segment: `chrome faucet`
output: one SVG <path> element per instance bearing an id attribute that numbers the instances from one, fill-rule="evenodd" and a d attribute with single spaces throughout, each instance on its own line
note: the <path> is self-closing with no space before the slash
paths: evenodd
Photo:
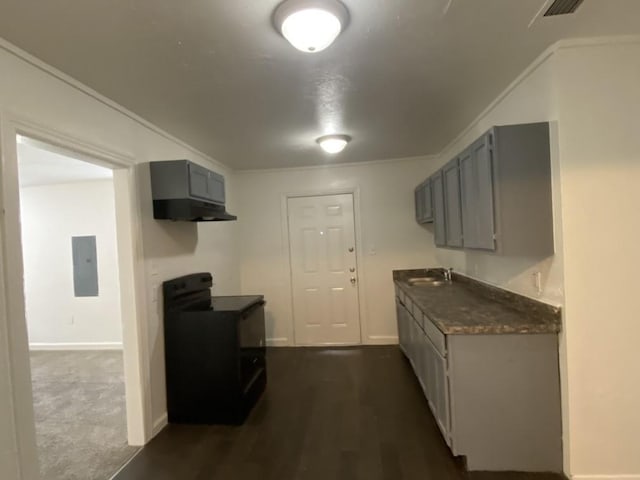
<path id="1" fill-rule="evenodd" d="M 452 276 L 453 270 L 452 268 L 448 268 L 444 270 L 444 280 L 450 283 L 452 282 Z"/>

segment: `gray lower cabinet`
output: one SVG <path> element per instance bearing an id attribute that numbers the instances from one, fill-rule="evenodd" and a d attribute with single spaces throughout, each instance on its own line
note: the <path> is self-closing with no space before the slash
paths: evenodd
<path id="1" fill-rule="evenodd" d="M 431 322 L 420 314 L 414 313 L 410 299 L 403 301 L 396 297 L 396 304 L 399 340 L 400 346 L 410 362 L 428 400 L 429 405 L 441 431 L 448 444 L 450 445 L 450 411 L 446 353 L 443 349 L 444 338 L 430 338 L 429 334 L 436 335 L 428 327 L 425 333 L 424 322 Z"/>
<path id="2" fill-rule="evenodd" d="M 558 340 L 556 334 L 485 334 L 443 335 L 425 314 L 416 315 L 410 298 L 397 291 L 396 304 L 400 347 L 408 358 L 423 390 L 429 406 L 446 442 L 455 456 L 465 456 L 468 470 L 543 472 L 562 472 L 562 440 L 558 359 Z"/>

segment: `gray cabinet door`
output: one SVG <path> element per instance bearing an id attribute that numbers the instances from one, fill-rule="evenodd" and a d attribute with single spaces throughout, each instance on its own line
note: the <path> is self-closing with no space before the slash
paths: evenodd
<path id="1" fill-rule="evenodd" d="M 188 162 L 188 172 L 189 194 L 191 197 L 198 198 L 208 201 L 221 204 L 225 204 L 225 188 L 223 176 L 191 162 Z"/>
<path id="2" fill-rule="evenodd" d="M 446 245 L 450 247 L 463 247 L 463 242 L 462 219 L 460 189 L 460 173 L 458 157 L 447 164 L 443 170 L 444 180 L 445 214 Z"/>
<path id="3" fill-rule="evenodd" d="M 449 382 L 447 374 L 447 368 L 446 359 L 441 356 L 434 348 L 433 359 L 433 370 L 435 394 L 434 403 L 436 420 L 448 444 L 450 444 L 450 413 L 449 390 Z"/>
<path id="4" fill-rule="evenodd" d="M 443 176 L 442 171 L 438 171 L 435 175 L 431 177 L 432 199 L 433 212 L 434 230 L 434 240 L 436 246 L 446 246 L 446 228 L 445 213 Z"/>
<path id="5" fill-rule="evenodd" d="M 433 221 L 432 195 L 431 188 L 431 181 L 428 179 L 415 189 L 414 193 L 415 205 L 416 221 L 421 224 L 428 223 Z"/>
<path id="6" fill-rule="evenodd" d="M 423 221 L 424 213 L 423 208 L 424 204 L 423 199 L 424 190 L 420 184 L 414 191 L 415 216 L 417 223 L 421 224 Z"/>
<path id="7" fill-rule="evenodd" d="M 476 183 L 475 185 L 476 207 L 476 227 L 473 248 L 491 250 L 495 250 L 495 222 L 494 197 L 493 153 L 491 147 L 492 134 L 489 133 L 478 140 L 472 147 L 473 161 L 475 168 Z"/>
<path id="8" fill-rule="evenodd" d="M 398 333 L 399 343 L 402 349 L 408 357 L 409 354 L 409 342 L 408 319 L 408 313 L 404 306 L 397 297 L 396 300 L 396 306 L 398 329 Z"/>
<path id="9" fill-rule="evenodd" d="M 435 369 L 436 371 L 436 360 L 437 352 L 427 337 L 425 344 L 425 352 L 424 357 L 425 367 L 426 387 L 427 391 L 426 393 L 429 406 L 436 418 L 437 415 L 436 401 L 437 395 L 437 387 Z"/>
<path id="10" fill-rule="evenodd" d="M 464 248 L 495 250 L 494 229 L 493 167 L 492 162 L 492 153 L 490 147 L 490 133 L 480 138 L 473 144 L 459 157 L 460 161 L 461 194 L 462 204 L 462 215 L 464 238 Z"/>
<path id="11" fill-rule="evenodd" d="M 221 204 L 225 204 L 225 188 L 224 177 L 221 175 L 211 171 L 209 171 L 208 174 L 209 195 L 210 195 L 209 199 L 213 202 Z"/>
<path id="12" fill-rule="evenodd" d="M 188 162 L 188 172 L 189 194 L 192 197 L 199 198 L 205 200 L 211 200 L 211 187 L 208 170 L 198 165 Z"/>
<path id="13" fill-rule="evenodd" d="M 426 344 L 428 340 L 425 334 L 420 329 L 420 333 L 418 345 L 419 345 L 417 357 L 416 368 L 416 374 L 418 378 L 426 398 L 427 395 L 428 381 L 428 369 L 426 360 L 427 354 Z"/>
<path id="14" fill-rule="evenodd" d="M 422 200 L 423 204 L 422 208 L 423 214 L 423 223 L 433 222 L 432 190 L 431 186 L 431 182 L 428 178 L 423 185 L 423 189 Z"/>
<path id="15" fill-rule="evenodd" d="M 462 226 L 464 234 L 464 248 L 474 248 L 477 240 L 477 211 L 478 207 L 477 200 L 477 176 L 473 156 L 473 149 L 469 148 L 459 156 L 460 168 L 460 178 L 462 211 Z"/>

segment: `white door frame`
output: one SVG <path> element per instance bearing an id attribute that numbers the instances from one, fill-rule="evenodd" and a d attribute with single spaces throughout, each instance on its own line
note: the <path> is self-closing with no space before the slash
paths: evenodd
<path id="1" fill-rule="evenodd" d="M 136 193 L 135 158 L 73 136 L 4 110 L 0 115 L 0 210 L 3 214 L 0 223 L 0 334 L 6 332 L 9 374 L 9 388 L 13 406 L 13 423 L 18 461 L 18 478 L 25 479 L 39 478 L 32 397 L 28 337 L 25 313 L 23 260 L 21 240 L 18 165 L 16 135 L 24 135 L 79 154 L 114 170 L 114 182 L 123 338 L 128 442 L 132 445 L 144 445 L 152 435 L 148 340 L 146 316 L 144 261 L 142 249 L 141 215 Z"/>
<path id="2" fill-rule="evenodd" d="M 282 255 L 286 260 L 288 289 L 290 297 L 289 301 L 290 317 L 290 331 L 288 339 L 271 339 L 271 344 L 279 346 L 286 345 L 295 346 L 295 323 L 294 319 L 292 269 L 290 253 L 288 210 L 288 198 L 326 196 L 345 194 L 351 194 L 353 198 L 354 225 L 355 229 L 356 259 L 358 267 L 358 278 L 357 287 L 359 306 L 360 344 L 366 344 L 364 340 L 368 338 L 367 312 L 366 297 L 363 292 L 366 285 L 366 270 L 363 255 L 362 232 L 360 210 L 360 187 L 348 187 L 339 189 L 308 190 L 296 192 L 284 193 L 281 197 L 281 233 L 283 249 Z"/>

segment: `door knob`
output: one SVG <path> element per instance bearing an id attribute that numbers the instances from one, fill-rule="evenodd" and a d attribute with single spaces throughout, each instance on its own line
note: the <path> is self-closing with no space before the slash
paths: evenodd
<path id="1" fill-rule="evenodd" d="M 356 283 L 356 277 L 354 276 L 353 275 L 350 279 L 351 284 L 355 285 Z"/>
<path id="2" fill-rule="evenodd" d="M 352 273 L 356 272 L 355 271 L 355 268 L 351 267 L 350 269 L 349 267 L 349 271 Z"/>
<path id="3" fill-rule="evenodd" d="M 352 248 L 351 246 L 348 250 L 349 252 L 353 252 L 354 250 L 353 246 Z"/>

